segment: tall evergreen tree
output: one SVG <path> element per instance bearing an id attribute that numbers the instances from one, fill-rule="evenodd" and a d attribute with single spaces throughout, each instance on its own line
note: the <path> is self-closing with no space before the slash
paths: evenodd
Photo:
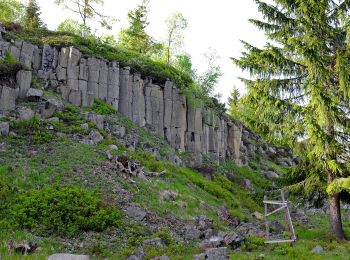
<path id="1" fill-rule="evenodd" d="M 26 10 L 24 18 L 24 25 L 28 28 L 32 29 L 36 29 L 40 28 L 45 27 L 45 25 L 41 19 L 40 17 L 41 11 L 40 13 L 40 8 L 36 1 L 37 0 L 29 0 L 28 7 L 27 5 Z"/>
<path id="2" fill-rule="evenodd" d="M 232 61 L 239 67 L 250 72 L 252 79 L 242 79 L 247 87 L 248 93 L 243 99 L 244 104 L 248 107 L 249 114 L 245 115 L 246 122 L 252 127 L 273 141 L 294 148 L 302 145 L 310 170 L 302 184 L 326 181 L 328 185 L 329 211 L 332 230 L 335 237 L 340 240 L 345 239 L 341 220 L 340 203 L 341 195 L 350 188 L 346 186 L 349 175 L 349 169 L 350 121 L 349 117 L 350 91 L 350 67 L 349 60 L 350 56 L 348 28 L 349 24 L 348 13 L 350 9 L 350 0 L 274 0 L 272 5 L 259 0 L 255 0 L 264 20 L 249 20 L 260 29 L 264 31 L 268 39 L 267 45 L 263 48 L 257 48 L 243 41 L 246 50 L 241 57 Z"/>

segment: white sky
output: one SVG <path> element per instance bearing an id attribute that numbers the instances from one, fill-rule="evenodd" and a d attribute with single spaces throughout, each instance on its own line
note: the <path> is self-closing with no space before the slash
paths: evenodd
<path id="1" fill-rule="evenodd" d="M 236 78 L 243 75 L 239 68 L 235 67 L 229 57 L 239 57 L 243 47 L 239 39 L 244 40 L 256 46 L 260 46 L 264 45 L 265 41 L 264 35 L 248 22 L 248 18 L 261 18 L 257 10 L 257 7 L 253 0 L 150 0 L 150 8 L 148 33 L 157 40 L 163 39 L 166 31 L 164 20 L 171 14 L 176 11 L 181 11 L 188 21 L 189 26 L 186 30 L 185 37 L 185 45 L 183 50 L 191 55 L 194 67 L 199 71 L 205 70 L 205 63 L 202 54 L 208 51 L 209 48 L 215 48 L 220 58 L 217 63 L 221 68 L 224 74 L 215 92 L 222 94 L 221 102 L 226 102 L 227 99 L 233 86 L 237 86 L 241 92 L 245 91 L 243 84 Z M 105 0 L 105 3 L 101 10 L 102 13 L 116 17 L 119 21 L 115 25 L 113 29 L 109 34 L 117 34 L 120 29 L 127 26 L 127 13 L 130 9 L 134 9 L 143 0 Z M 49 29 L 55 29 L 57 25 L 67 18 L 76 18 L 69 10 L 65 10 L 54 4 L 54 0 L 37 0 L 41 8 L 42 14 L 42 18 L 47 25 Z"/>

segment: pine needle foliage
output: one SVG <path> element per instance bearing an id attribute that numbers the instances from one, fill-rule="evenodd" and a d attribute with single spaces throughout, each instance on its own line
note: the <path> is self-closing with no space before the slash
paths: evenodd
<path id="1" fill-rule="evenodd" d="M 246 50 L 239 59 L 233 58 L 234 63 L 242 69 L 249 72 L 251 77 L 247 79 L 242 79 L 246 86 L 248 91 L 241 101 L 244 107 L 241 114 L 242 118 L 247 124 L 269 140 L 277 144 L 285 145 L 300 151 L 304 159 L 312 163 L 312 168 L 318 171 L 309 170 L 302 181 L 304 186 L 309 184 L 309 188 L 315 184 L 315 180 L 323 180 L 329 184 L 338 178 L 343 178 L 349 176 L 348 166 L 350 137 L 349 129 L 350 73 L 349 22 L 350 0 L 274 0 L 269 4 L 259 0 L 255 0 L 259 11 L 264 16 L 262 21 L 254 19 L 249 21 L 264 32 L 268 40 L 265 48 L 258 48 L 246 42 L 242 42 Z"/>

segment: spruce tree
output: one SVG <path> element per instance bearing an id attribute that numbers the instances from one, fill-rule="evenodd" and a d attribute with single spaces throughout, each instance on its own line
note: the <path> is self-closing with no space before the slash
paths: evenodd
<path id="1" fill-rule="evenodd" d="M 29 0 L 28 6 L 26 8 L 24 19 L 24 23 L 27 28 L 32 29 L 36 29 L 45 27 L 45 25 L 41 19 L 40 16 L 41 15 L 40 8 L 35 0 Z"/>
<path id="2" fill-rule="evenodd" d="M 268 41 L 264 48 L 258 48 L 243 41 L 246 50 L 239 59 L 232 59 L 241 69 L 249 71 L 251 75 L 250 79 L 241 79 L 246 84 L 248 93 L 243 99 L 246 113 L 244 116 L 245 122 L 270 140 L 296 149 L 302 145 L 304 158 L 310 170 L 305 179 L 300 183 L 304 186 L 311 183 L 325 181 L 328 187 L 329 211 L 332 230 L 335 237 L 340 240 L 345 239 L 341 220 L 340 201 L 342 194 L 350 188 L 346 186 L 349 175 L 349 169 L 350 121 L 349 117 L 350 89 L 350 66 L 349 62 L 350 54 L 348 35 L 350 0 L 273 0 L 271 5 L 259 0 L 255 0 L 264 20 L 249 20 L 260 29 L 264 31 Z"/>

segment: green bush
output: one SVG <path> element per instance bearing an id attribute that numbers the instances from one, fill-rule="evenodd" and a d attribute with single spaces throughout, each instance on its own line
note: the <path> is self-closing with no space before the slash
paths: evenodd
<path id="1" fill-rule="evenodd" d="M 55 140 L 56 139 L 56 135 L 49 130 L 48 131 L 47 126 L 45 122 L 36 117 L 33 118 L 29 120 L 14 120 L 10 122 L 10 127 L 17 132 L 21 139 L 22 138 L 28 140 L 29 138 L 29 141 L 35 144 L 39 144 L 48 143 Z"/>
<path id="2" fill-rule="evenodd" d="M 87 190 L 78 186 L 57 186 L 55 187 L 46 187 L 39 190 L 32 190 L 18 196 L 14 205 L 11 209 L 11 214 L 19 226 L 40 234 L 53 234 L 67 236 L 73 236 L 82 231 L 94 230 L 95 231 L 102 231 L 110 227 L 116 227 L 121 226 L 122 213 L 110 206 L 105 205 L 99 192 L 92 190 Z"/>
<path id="3" fill-rule="evenodd" d="M 17 61 L 10 52 L 6 51 L 3 59 L 0 59 L 0 75 L 1 77 L 10 76 L 15 76 L 15 75 L 19 70 L 23 69 L 23 65 L 18 62 Z"/>
<path id="4" fill-rule="evenodd" d="M 103 115 L 109 115 L 115 113 L 115 109 L 110 105 L 105 102 L 102 101 L 98 99 L 95 99 L 94 102 L 93 106 L 91 108 L 92 111 L 98 114 Z"/>

